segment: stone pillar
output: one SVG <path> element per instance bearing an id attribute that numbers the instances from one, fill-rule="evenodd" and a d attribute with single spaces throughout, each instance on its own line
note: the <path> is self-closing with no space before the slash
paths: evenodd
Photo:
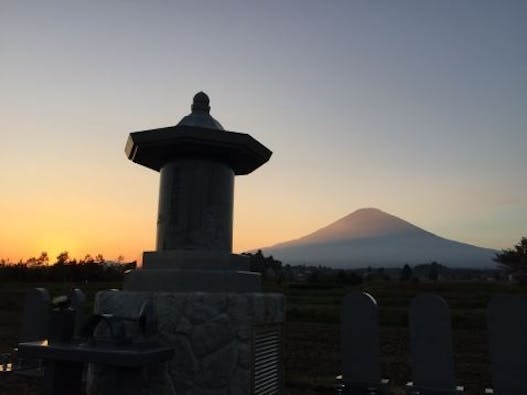
<path id="1" fill-rule="evenodd" d="M 232 248 L 233 199 L 234 185 L 234 172 L 230 167 L 222 163 L 209 160 L 191 159 L 181 159 L 165 164 L 161 169 L 158 213 L 156 250 L 172 250 L 176 249 L 226 252 L 230 253 Z"/>

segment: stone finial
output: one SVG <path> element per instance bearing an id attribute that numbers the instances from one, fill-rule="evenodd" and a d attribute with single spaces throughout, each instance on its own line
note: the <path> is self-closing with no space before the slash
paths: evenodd
<path id="1" fill-rule="evenodd" d="M 210 109 L 210 104 L 209 106 L 210 101 L 208 96 L 202 91 L 200 91 L 194 96 L 193 101 L 191 108 L 192 111 L 203 111 L 207 113 L 209 113 Z"/>

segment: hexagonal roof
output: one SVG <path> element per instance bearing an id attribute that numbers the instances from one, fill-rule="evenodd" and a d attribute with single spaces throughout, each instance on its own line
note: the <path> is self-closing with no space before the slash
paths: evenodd
<path id="1" fill-rule="evenodd" d="M 208 98 L 204 93 L 200 91 L 194 98 L 191 114 L 185 117 L 175 126 L 131 133 L 128 138 L 125 149 L 128 158 L 134 162 L 158 171 L 168 162 L 182 158 L 200 158 L 218 161 L 226 164 L 231 167 L 236 175 L 249 174 L 269 160 L 272 152 L 248 134 L 224 131 L 222 125 L 208 114 L 210 108 Z"/>

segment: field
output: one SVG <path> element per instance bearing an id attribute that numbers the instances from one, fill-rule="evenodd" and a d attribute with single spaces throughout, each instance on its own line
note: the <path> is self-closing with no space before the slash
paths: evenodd
<path id="1" fill-rule="evenodd" d="M 402 386 L 410 379 L 408 345 L 407 312 L 410 299 L 420 292 L 433 292 L 443 296 L 449 302 L 452 318 L 456 371 L 459 384 L 465 386 L 465 392 L 470 395 L 483 393 L 483 389 L 490 384 L 488 351 L 486 335 L 485 307 L 492 296 L 499 293 L 527 293 L 527 289 L 514 284 L 489 282 L 402 283 L 394 281 L 364 283 L 353 287 L 303 286 L 288 286 L 266 285 L 267 290 L 286 293 L 288 314 L 285 328 L 285 357 L 286 395 L 334 394 L 334 379 L 340 368 L 339 344 L 340 340 L 339 323 L 339 306 L 343 296 L 352 291 L 365 291 L 371 293 L 379 302 L 384 376 L 391 379 L 393 393 L 402 393 Z M 0 284 L 0 351 L 5 352 L 16 344 L 19 321 L 25 290 L 30 287 L 43 286 L 51 290 L 52 296 L 64 293 L 75 284 L 25 284 Z M 38 382 L 25 380 L 14 376 L 8 377 L 0 375 L 0 394 L 38 394 Z M 81 285 L 91 300 L 98 289 L 116 288 L 118 284 L 104 283 Z"/>

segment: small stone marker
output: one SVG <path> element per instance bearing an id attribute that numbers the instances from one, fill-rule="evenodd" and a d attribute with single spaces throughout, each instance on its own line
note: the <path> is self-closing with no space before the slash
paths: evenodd
<path id="1" fill-rule="evenodd" d="M 343 370 L 342 374 L 344 385 L 358 386 L 363 385 L 366 387 L 378 387 L 381 383 L 379 335 L 378 314 L 377 303 L 373 297 L 366 293 L 351 293 L 344 298 L 341 307 L 341 343 Z"/>
<path id="2" fill-rule="evenodd" d="M 495 394 L 518 395 L 527 394 L 527 298 L 521 296 L 505 295 L 498 295 L 492 299 L 487 308 L 487 319 L 491 366 L 491 376 Z"/>
<path id="3" fill-rule="evenodd" d="M 428 294 L 422 294 L 417 296 L 411 301 L 409 315 L 411 362 L 413 385 L 416 390 L 425 389 L 456 392 L 456 386 L 452 343 L 450 313 L 446 301 L 438 295 Z"/>
<path id="4" fill-rule="evenodd" d="M 22 316 L 22 323 L 19 341 L 24 342 L 42 340 L 47 338 L 48 334 L 50 300 L 49 292 L 43 288 L 35 288 L 28 291 Z"/>

